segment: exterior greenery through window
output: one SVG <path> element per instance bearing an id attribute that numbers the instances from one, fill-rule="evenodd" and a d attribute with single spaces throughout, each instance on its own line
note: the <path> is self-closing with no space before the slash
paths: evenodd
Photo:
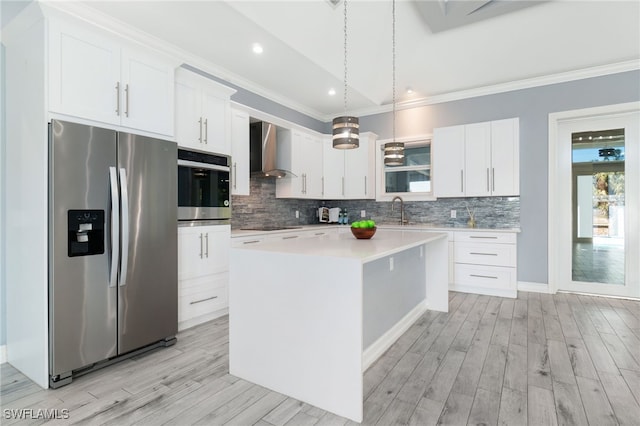
<path id="1" fill-rule="evenodd" d="M 427 139 L 405 142 L 405 153 L 404 164 L 401 166 L 386 166 L 382 165 L 384 177 L 384 195 L 392 196 L 399 195 L 404 197 L 413 198 L 420 195 L 427 196 L 432 195 L 431 174 L 431 141 Z"/>

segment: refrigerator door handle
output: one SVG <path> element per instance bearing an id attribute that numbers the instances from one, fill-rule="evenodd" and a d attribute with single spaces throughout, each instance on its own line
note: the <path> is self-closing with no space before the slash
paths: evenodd
<path id="1" fill-rule="evenodd" d="M 120 244 L 119 239 L 120 216 L 119 207 L 119 194 L 117 180 L 117 173 L 115 167 L 109 167 L 109 171 L 111 195 L 111 253 L 109 283 L 109 287 L 116 287 L 118 269 Z"/>
<path id="2" fill-rule="evenodd" d="M 126 284 L 126 278 L 128 266 L 129 236 L 129 209 L 126 171 L 124 168 L 120 168 L 120 178 L 121 200 L 121 212 L 122 232 L 121 236 L 122 246 L 122 251 L 120 264 L 119 285 L 124 287 Z"/>

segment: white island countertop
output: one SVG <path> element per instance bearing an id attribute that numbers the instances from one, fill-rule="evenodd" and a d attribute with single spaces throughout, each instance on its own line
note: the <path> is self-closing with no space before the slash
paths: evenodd
<path id="1" fill-rule="evenodd" d="M 312 238 L 301 238 L 282 240 L 265 241 L 260 244 L 237 247 L 238 250 L 254 250 L 296 255 L 304 255 L 358 259 L 364 264 L 404 250 L 422 245 L 438 239 L 447 238 L 447 234 L 440 232 L 423 232 L 408 229 L 398 230 L 387 230 L 378 228 L 375 235 L 370 239 L 356 239 L 351 232 L 328 234 Z"/>

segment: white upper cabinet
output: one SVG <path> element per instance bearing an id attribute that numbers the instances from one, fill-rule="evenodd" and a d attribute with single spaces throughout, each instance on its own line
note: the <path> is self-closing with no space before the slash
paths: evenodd
<path id="1" fill-rule="evenodd" d="M 236 91 L 232 89 L 183 68 L 177 68 L 175 76 L 175 96 L 176 138 L 179 146 L 221 154 L 231 155 L 231 121 L 230 96 Z"/>
<path id="2" fill-rule="evenodd" d="M 465 127 L 465 194 L 467 197 L 480 196 L 487 196 L 491 195 L 490 179 L 491 159 L 491 126 L 489 122 L 482 122 L 463 126 Z"/>
<path id="3" fill-rule="evenodd" d="M 360 134 L 360 144 L 357 149 L 345 150 L 344 175 L 344 197 L 348 199 L 371 199 L 375 198 L 374 188 L 375 182 L 375 141 L 370 134 Z"/>
<path id="4" fill-rule="evenodd" d="M 343 199 L 345 188 L 345 151 L 341 149 L 334 149 L 332 145 L 332 135 L 325 135 L 322 140 L 323 146 L 323 199 Z"/>
<path id="5" fill-rule="evenodd" d="M 322 198 L 323 181 L 323 149 L 322 138 L 297 130 L 291 130 L 290 137 L 278 140 L 279 162 L 279 167 L 292 171 L 295 176 L 287 176 L 276 181 L 276 196 L 282 198 L 305 198 L 318 199 Z"/>
<path id="6" fill-rule="evenodd" d="M 61 20 L 51 19 L 49 34 L 49 108 L 52 112 L 173 137 L 174 79 L 174 64 L 160 55 L 154 55 L 101 32 Z"/>
<path id="7" fill-rule="evenodd" d="M 232 166 L 232 195 L 250 195 L 250 125 L 248 113 L 232 108 L 231 113 L 231 144 Z"/>
<path id="8" fill-rule="evenodd" d="M 433 158 L 434 194 L 439 197 L 514 196 L 519 194 L 519 119 L 508 119 L 434 129 Z"/>
<path id="9" fill-rule="evenodd" d="M 491 152 L 492 174 L 491 178 L 492 186 L 492 195 L 499 196 L 504 196 L 519 195 L 519 120 L 516 118 L 512 119 L 499 120 L 491 122 Z"/>
<path id="10" fill-rule="evenodd" d="M 324 155 L 323 160 L 324 187 L 323 199 L 375 199 L 375 135 L 371 133 L 360 134 L 360 144 L 358 148 L 345 150 L 333 148 L 331 136 L 325 138 L 323 144 Z"/>

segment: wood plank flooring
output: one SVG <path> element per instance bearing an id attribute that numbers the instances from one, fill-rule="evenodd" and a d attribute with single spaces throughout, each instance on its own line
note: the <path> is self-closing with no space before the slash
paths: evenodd
<path id="1" fill-rule="evenodd" d="M 640 425 L 640 302 L 569 294 L 520 293 L 516 300 L 450 292 L 450 313 L 427 312 L 366 372 L 364 380 L 364 424 L 369 425 L 572 425 Z M 42 390 L 8 364 L 1 365 L 0 413 L 2 424 L 171 425 L 353 425 L 351 421 L 232 376 L 228 374 L 228 318 L 224 317 L 180 333 L 176 346 L 152 352 L 76 379 L 71 385 L 55 390 Z M 30 418 L 18 420 L 11 413 L 20 413 Z M 45 415 L 63 417 L 67 414 L 69 418 L 47 419 Z M 260 363 L 260 354 L 257 350 L 255 362 Z"/>

